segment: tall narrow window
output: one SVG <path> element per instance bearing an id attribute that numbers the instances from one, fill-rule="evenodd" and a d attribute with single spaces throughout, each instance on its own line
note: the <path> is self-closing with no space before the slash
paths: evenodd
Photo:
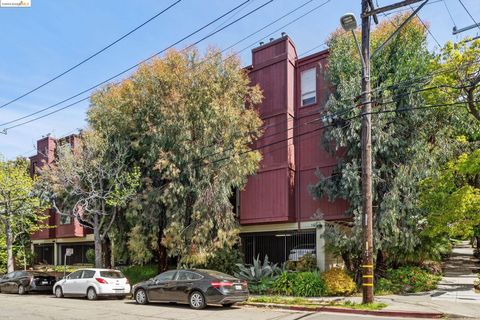
<path id="1" fill-rule="evenodd" d="M 316 102 L 316 68 L 312 68 L 301 72 L 301 105 L 303 106 L 312 104 Z"/>

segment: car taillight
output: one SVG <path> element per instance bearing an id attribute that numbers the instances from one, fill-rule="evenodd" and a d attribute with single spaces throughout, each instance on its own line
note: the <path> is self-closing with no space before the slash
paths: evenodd
<path id="1" fill-rule="evenodd" d="M 126 280 L 126 284 L 129 284 L 129 281 L 127 277 Z"/>
<path id="2" fill-rule="evenodd" d="M 102 284 L 108 284 L 108 283 L 105 279 L 101 278 L 95 278 L 97 282 L 101 283 Z"/>
<path id="3" fill-rule="evenodd" d="M 233 286 L 233 283 L 231 282 L 211 282 L 211 286 L 214 286 L 212 287 L 219 289 L 217 288 L 225 287 L 229 287 Z"/>
<path id="4" fill-rule="evenodd" d="M 248 285 L 247 281 L 245 281 L 241 283 L 244 287 L 247 287 Z"/>

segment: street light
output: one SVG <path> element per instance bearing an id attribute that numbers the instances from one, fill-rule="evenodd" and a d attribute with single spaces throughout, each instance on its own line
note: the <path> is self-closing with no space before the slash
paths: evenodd
<path id="1" fill-rule="evenodd" d="M 354 14 L 352 13 L 346 13 L 348 14 L 344 14 L 340 19 L 341 24 L 343 29 L 346 31 L 352 31 L 356 29 L 357 27 L 357 22 Z"/>
<path id="2" fill-rule="evenodd" d="M 365 68 L 365 62 L 358 42 L 354 31 L 357 27 L 357 22 L 354 14 L 352 13 L 346 13 L 340 18 L 340 22 L 343 29 L 348 32 L 349 31 L 352 33 L 357 49 L 361 58 L 362 66 L 362 68 Z"/>

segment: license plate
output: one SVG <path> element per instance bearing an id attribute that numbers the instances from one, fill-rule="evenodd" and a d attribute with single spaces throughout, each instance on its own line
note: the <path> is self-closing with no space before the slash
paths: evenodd
<path id="1" fill-rule="evenodd" d="M 113 290 L 118 291 L 122 291 L 125 289 L 123 288 L 115 288 Z"/>
<path id="2" fill-rule="evenodd" d="M 242 285 L 235 285 L 235 289 L 238 290 L 242 290 Z"/>
<path id="3" fill-rule="evenodd" d="M 47 281 L 42 281 L 41 284 L 43 285 L 47 285 L 50 283 Z"/>

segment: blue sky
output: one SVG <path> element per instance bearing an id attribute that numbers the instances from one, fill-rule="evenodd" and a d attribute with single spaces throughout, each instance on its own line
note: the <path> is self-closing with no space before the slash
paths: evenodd
<path id="1" fill-rule="evenodd" d="M 32 0 L 32 8 L 11 9 L 0 8 L 1 47 L 0 54 L 0 105 L 20 95 L 65 70 L 119 37 L 171 4 L 175 0 L 139 0 L 135 1 L 93 0 Z M 241 0 L 183 0 L 179 4 L 116 45 L 75 70 L 36 92 L 0 110 L 0 124 L 36 111 L 73 95 L 105 79 L 162 49 L 242 2 Z M 36 140 L 49 133 L 59 137 L 85 126 L 85 112 L 88 107 L 88 100 L 68 109 L 29 124 L 10 130 L 7 135 L 0 134 L 0 153 L 10 160 L 18 155 L 28 156 L 33 154 Z M 353 12 L 358 16 L 360 9 L 360 0 L 331 0 L 326 5 L 283 29 L 295 41 L 299 55 L 321 44 L 339 25 L 339 17 L 346 12 Z M 223 49 L 267 24 L 308 0 L 275 0 L 261 10 L 201 43 L 198 48 L 203 49 L 210 45 Z M 446 2 L 459 29 L 474 23 L 457 0 L 430 1 L 420 12 L 420 17 L 429 24 L 433 35 L 442 44 L 449 40 L 458 41 L 462 37 L 480 34 L 479 29 L 475 29 L 458 36 L 452 36 L 453 23 L 445 7 Z M 314 0 L 305 7 L 232 49 L 238 51 L 253 43 L 270 38 L 268 34 L 327 0 Z M 463 0 L 473 17 L 480 23 L 480 0 Z M 251 0 L 231 21 L 262 4 L 268 0 Z M 179 45 L 180 49 L 209 33 L 221 22 Z M 250 63 L 250 48 L 240 53 L 245 66 Z M 374 0 L 381 6 L 393 3 L 399 0 Z M 435 42 L 429 37 L 431 49 L 436 46 Z M 280 30 L 270 37 L 279 38 Z"/>

